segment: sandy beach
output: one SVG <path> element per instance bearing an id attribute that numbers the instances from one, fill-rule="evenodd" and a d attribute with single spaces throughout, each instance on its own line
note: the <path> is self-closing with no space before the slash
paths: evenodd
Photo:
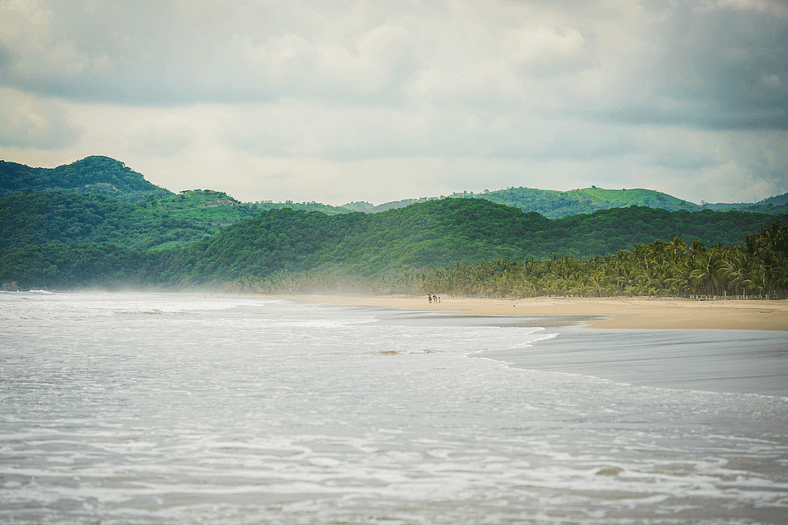
<path id="1" fill-rule="evenodd" d="M 590 316 L 597 318 L 588 320 L 587 326 L 594 328 L 618 329 L 718 329 L 788 331 L 788 300 L 731 300 L 703 301 L 673 298 L 597 298 L 547 297 L 515 299 L 455 298 L 442 296 L 440 303 L 429 303 L 426 297 L 317 295 L 291 295 L 277 297 L 306 302 L 347 306 L 359 306 L 424 310 L 453 314 L 488 316 L 555 317 Z"/>

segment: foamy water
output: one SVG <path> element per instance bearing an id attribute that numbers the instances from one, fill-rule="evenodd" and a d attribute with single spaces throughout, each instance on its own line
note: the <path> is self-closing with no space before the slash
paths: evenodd
<path id="1" fill-rule="evenodd" d="M 224 523 L 321 524 L 344 523 L 430 524 L 533 523 L 777 523 L 788 518 L 788 398 L 647 387 L 582 375 L 513 368 L 498 360 L 477 358 L 489 350 L 526 353 L 562 333 L 535 328 L 436 318 L 428 314 L 340 308 L 261 299 L 119 294 L 14 294 L 0 294 L 0 521 L 14 523 Z"/>

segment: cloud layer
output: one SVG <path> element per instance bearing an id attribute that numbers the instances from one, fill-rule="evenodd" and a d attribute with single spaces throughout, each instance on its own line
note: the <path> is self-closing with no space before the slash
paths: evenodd
<path id="1" fill-rule="evenodd" d="M 410 197 L 515 186 L 566 189 L 588 186 L 658 189 L 693 201 L 749 201 L 788 191 L 788 4 L 779 0 L 633 1 L 444 1 L 440 2 L 145 0 L 128 4 L 101 0 L 0 0 L 0 159 L 52 166 L 95 153 L 118 158 L 156 183 L 174 190 L 198 187 L 224 190 L 243 200 L 313 200 L 338 204 L 354 200 L 384 201 Z"/>

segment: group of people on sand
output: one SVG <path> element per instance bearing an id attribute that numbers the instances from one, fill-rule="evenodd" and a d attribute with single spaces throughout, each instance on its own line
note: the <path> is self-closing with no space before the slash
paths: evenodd
<path id="1" fill-rule="evenodd" d="M 436 302 L 440 302 L 440 298 L 441 297 L 437 296 L 431 292 L 429 292 L 428 295 L 428 299 L 429 303 Z"/>

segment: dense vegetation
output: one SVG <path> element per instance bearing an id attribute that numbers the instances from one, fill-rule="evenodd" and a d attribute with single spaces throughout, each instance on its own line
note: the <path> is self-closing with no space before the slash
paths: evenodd
<path id="1" fill-rule="evenodd" d="M 700 205 L 685 201 L 657 191 L 642 189 L 634 189 L 612 190 L 593 187 L 589 188 L 571 190 L 566 192 L 519 187 L 476 194 L 471 192 L 455 193 L 451 197 L 484 199 L 520 209 L 524 211 L 534 211 L 548 218 L 559 218 L 567 216 L 592 213 L 599 210 L 632 206 L 641 206 L 670 211 L 689 211 L 694 212 L 703 210 L 722 211 L 734 210 L 775 215 L 788 213 L 788 194 L 765 200 L 760 203 L 712 204 L 706 203 Z"/>
<path id="2" fill-rule="evenodd" d="M 0 201 L 0 250 L 4 250 L 48 243 L 72 244 L 77 243 L 111 243 L 139 249 L 157 249 L 187 245 L 220 229 L 218 225 L 212 224 L 203 218 L 197 220 L 192 217 L 183 216 L 162 206 L 147 208 L 127 203 L 102 195 L 57 192 L 35 193 L 26 192 L 8 197 Z"/>
<path id="3" fill-rule="evenodd" d="M 73 163 L 50 169 L 30 167 L 16 163 L 0 161 L 0 198 L 30 190 L 35 192 L 52 191 L 103 194 L 123 201 L 154 207 L 158 205 L 192 221 L 212 234 L 223 227 L 268 210 L 288 208 L 305 211 L 319 211 L 330 215 L 356 212 L 375 213 L 406 207 L 412 204 L 447 198 L 443 196 L 405 199 L 376 205 L 366 202 L 350 202 L 339 207 L 315 202 L 273 202 L 269 200 L 241 203 L 223 193 L 210 190 L 191 190 L 175 196 L 167 190 L 151 184 L 140 174 L 111 158 L 99 156 L 91 156 Z M 788 214 L 788 194 L 769 198 L 757 204 L 745 203 L 694 204 L 657 191 L 642 189 L 612 190 L 593 187 L 566 191 L 543 190 L 521 187 L 479 193 L 465 192 L 452 194 L 448 198 L 483 199 L 543 215 L 548 218 L 556 218 L 607 209 L 634 206 L 642 206 L 671 211 L 685 210 L 696 211 L 707 209 L 718 211 L 736 210 L 773 215 Z M 202 205 L 200 199 L 224 202 L 222 210 L 213 210 L 213 204 Z"/>
<path id="4" fill-rule="evenodd" d="M 53 191 L 103 194 L 128 202 L 136 202 L 146 197 L 163 198 L 172 195 L 172 192 L 154 185 L 147 181 L 143 175 L 132 170 L 119 161 L 104 156 L 91 156 L 68 165 L 64 165 L 53 168 L 36 168 L 11 162 L 0 161 L 0 198 L 30 190 L 38 192 Z"/>
<path id="5" fill-rule="evenodd" d="M 671 211 L 685 210 L 690 211 L 701 211 L 701 206 L 655 191 L 642 189 L 620 190 L 609 190 L 594 187 L 563 192 L 559 191 L 519 187 L 476 194 L 470 193 L 456 194 L 452 196 L 468 198 L 480 198 L 529 211 L 534 211 L 549 218 L 557 218 L 584 213 L 592 213 L 598 210 L 631 206 L 643 206 Z"/>
<path id="6" fill-rule="evenodd" d="M 619 250 L 617 254 L 583 260 L 557 255 L 545 260 L 526 259 L 522 262 L 499 260 L 424 272 L 421 276 L 424 290 L 439 290 L 450 295 L 512 297 L 525 297 L 545 295 L 615 296 L 620 295 L 717 296 L 743 297 L 759 294 L 774 294 L 775 290 L 788 290 L 788 228 L 775 221 L 770 227 L 762 227 L 760 233 L 748 235 L 746 245 L 734 246 L 718 245 L 709 249 L 697 239 L 690 245 L 677 238 L 669 244 L 658 240 L 646 245 L 637 245 L 628 250 Z"/>
<path id="7" fill-rule="evenodd" d="M 331 290 L 421 292 L 428 289 L 457 294 L 514 296 L 548 294 L 616 295 L 621 294 L 737 295 L 787 288 L 785 226 L 774 218 L 787 207 L 787 196 L 773 197 L 757 206 L 771 214 L 710 211 L 715 205 L 700 206 L 649 190 L 607 190 L 596 188 L 559 192 L 519 188 L 476 194 L 466 192 L 445 198 L 408 199 L 376 206 L 362 201 L 334 207 L 317 203 L 270 202 L 242 203 L 224 193 L 211 190 L 189 190 L 176 195 L 155 186 L 119 162 L 105 157 L 92 157 L 55 169 L 33 168 L 0 160 L 0 237 L 0 282 L 16 281 L 22 287 L 143 286 L 174 287 L 206 286 L 265 291 Z M 654 239 L 674 239 L 670 244 Z"/>
<path id="8" fill-rule="evenodd" d="M 152 224 L 156 216 L 146 216 L 150 209 L 138 207 L 102 209 L 105 197 L 81 196 L 97 206 L 84 215 L 96 221 L 84 231 L 68 220 L 69 205 L 53 206 L 46 225 L 63 224 L 62 228 L 38 229 L 21 223 L 5 246 L 12 249 L 26 243 L 26 248 L 7 251 L 0 261 L 0 281 L 16 281 L 25 286 L 67 287 L 111 282 L 171 286 L 213 285 L 217 286 L 270 287 L 273 278 L 285 283 L 297 274 L 300 281 L 331 275 L 335 281 L 403 283 L 402 278 L 412 283 L 418 272 L 456 268 L 502 259 L 533 265 L 535 261 L 598 259 L 657 238 L 676 238 L 707 245 L 736 244 L 771 221 L 773 217 L 737 212 L 672 212 L 636 207 L 607 210 L 555 220 L 479 199 L 449 199 L 422 203 L 377 214 L 352 213 L 329 216 L 323 213 L 297 211 L 287 208 L 262 212 L 258 217 L 242 221 L 180 249 L 145 251 L 142 243 L 124 242 L 123 246 L 85 243 L 88 239 L 120 240 L 110 235 L 120 222 L 138 220 L 137 225 Z M 77 196 L 55 193 L 22 195 L 4 201 L 32 206 L 40 199 L 58 201 Z M 13 219 L 24 214 L 10 211 L 7 216 Z M 69 243 L 68 233 L 79 232 Z"/>

